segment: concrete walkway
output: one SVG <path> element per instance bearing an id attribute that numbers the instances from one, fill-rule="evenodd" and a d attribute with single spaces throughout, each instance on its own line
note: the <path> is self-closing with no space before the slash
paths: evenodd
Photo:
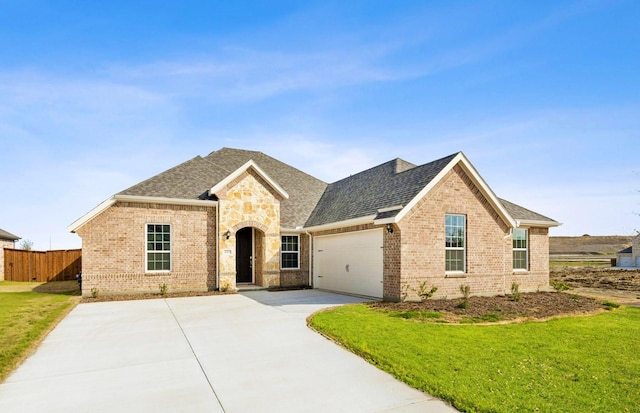
<path id="1" fill-rule="evenodd" d="M 322 308 L 361 300 L 356 298 L 312 290 L 283 292 L 256 291 L 234 295 L 80 304 L 53 330 L 34 354 L 25 361 L 0 387 L 0 412 L 277 412 L 451 412 L 456 411 L 444 403 L 409 387 L 307 328 L 305 320 L 308 315 Z"/>

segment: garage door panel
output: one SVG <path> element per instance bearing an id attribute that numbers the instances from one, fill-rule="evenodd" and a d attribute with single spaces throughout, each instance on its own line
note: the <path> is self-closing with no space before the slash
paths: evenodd
<path id="1" fill-rule="evenodd" d="M 347 233 L 314 238 L 314 285 L 318 288 L 382 298 L 383 288 L 382 284 L 383 254 L 382 248 L 383 240 L 382 229 Z"/>

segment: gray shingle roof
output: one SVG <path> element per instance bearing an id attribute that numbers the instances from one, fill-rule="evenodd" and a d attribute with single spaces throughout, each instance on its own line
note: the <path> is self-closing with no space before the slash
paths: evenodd
<path id="1" fill-rule="evenodd" d="M 19 240 L 21 238 L 8 232 L 4 230 L 0 229 L 0 239 L 4 240 L 15 241 Z"/>
<path id="2" fill-rule="evenodd" d="M 377 214 L 379 209 L 400 205 L 407 205 L 442 169 L 446 167 L 457 154 L 453 154 L 440 159 L 420 166 L 416 166 L 401 159 L 395 159 L 331 184 L 326 189 L 306 224 L 307 227 L 314 226 Z M 394 216 L 400 210 L 383 213 L 385 217 Z"/>
<path id="3" fill-rule="evenodd" d="M 632 246 L 631 246 L 619 251 L 618 250 L 618 254 L 632 254 L 633 251 Z"/>
<path id="4" fill-rule="evenodd" d="M 251 159 L 271 178 L 289 194 L 289 198 L 281 202 L 281 226 L 285 228 L 308 227 L 373 215 L 378 219 L 394 217 L 401 209 L 381 212 L 377 210 L 401 205 L 405 206 L 448 165 L 458 153 L 418 166 L 398 158 L 333 183 L 329 185 L 293 167 L 260 152 L 228 148 L 223 148 L 204 157 L 198 156 L 127 189 L 117 194 L 182 199 L 215 199 L 207 191 Z M 556 222 L 547 217 L 500 198 L 499 200 L 514 219 Z"/>
<path id="5" fill-rule="evenodd" d="M 514 219 L 519 220 L 531 220 L 538 221 L 557 222 L 557 221 L 530 210 L 518 205 L 503 199 L 499 199 L 507 211 Z"/>
<path id="6" fill-rule="evenodd" d="M 130 195 L 187 199 L 216 199 L 208 196 L 207 191 L 250 160 L 254 161 L 262 170 L 289 194 L 289 199 L 282 200 L 281 207 L 281 226 L 287 228 L 295 228 L 304 224 L 326 188 L 327 184 L 291 166 L 279 161 L 260 152 L 227 148 L 223 148 L 210 154 L 204 158 L 199 156 L 192 159 L 129 188 L 119 193 L 119 195 Z"/>

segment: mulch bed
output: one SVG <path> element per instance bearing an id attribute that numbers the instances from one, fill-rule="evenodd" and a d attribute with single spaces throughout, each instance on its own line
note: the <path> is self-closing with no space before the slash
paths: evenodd
<path id="1" fill-rule="evenodd" d="M 399 303 L 377 302 L 369 304 L 371 308 L 383 311 L 404 312 L 437 312 L 442 314 L 442 318 L 430 319 L 432 321 L 462 322 L 503 321 L 511 321 L 525 319 L 547 319 L 556 316 L 590 314 L 603 311 L 604 307 L 602 301 L 587 297 L 568 293 L 545 292 L 537 293 L 522 293 L 519 301 L 513 301 L 510 296 L 482 297 L 472 297 L 468 299 L 469 304 L 467 308 L 459 308 L 464 299 L 430 299 L 423 302 L 403 302 Z"/>

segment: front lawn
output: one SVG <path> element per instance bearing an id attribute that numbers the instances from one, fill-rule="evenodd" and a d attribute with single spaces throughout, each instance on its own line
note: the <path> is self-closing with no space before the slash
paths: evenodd
<path id="1" fill-rule="evenodd" d="M 41 290 L 56 290 L 56 283 L 50 283 L 46 286 L 41 283 L 22 283 L 0 282 L 0 383 L 32 352 L 51 329 L 77 304 L 79 297 L 75 296 L 76 292 L 68 291 L 62 294 L 42 293 L 36 291 Z M 16 291 L 18 292 L 1 292 L 4 290 Z M 35 291 L 23 291 L 26 289 Z"/>
<path id="2" fill-rule="evenodd" d="M 549 321 L 493 325 L 451 325 L 405 319 L 388 312 L 375 310 L 366 304 L 345 306 L 318 313 L 310 321 L 310 326 L 413 387 L 448 401 L 461 411 L 498 412 L 533 411 L 583 412 L 591 411 L 640 412 L 640 309 L 626 307 L 597 315 L 555 319 Z"/>

